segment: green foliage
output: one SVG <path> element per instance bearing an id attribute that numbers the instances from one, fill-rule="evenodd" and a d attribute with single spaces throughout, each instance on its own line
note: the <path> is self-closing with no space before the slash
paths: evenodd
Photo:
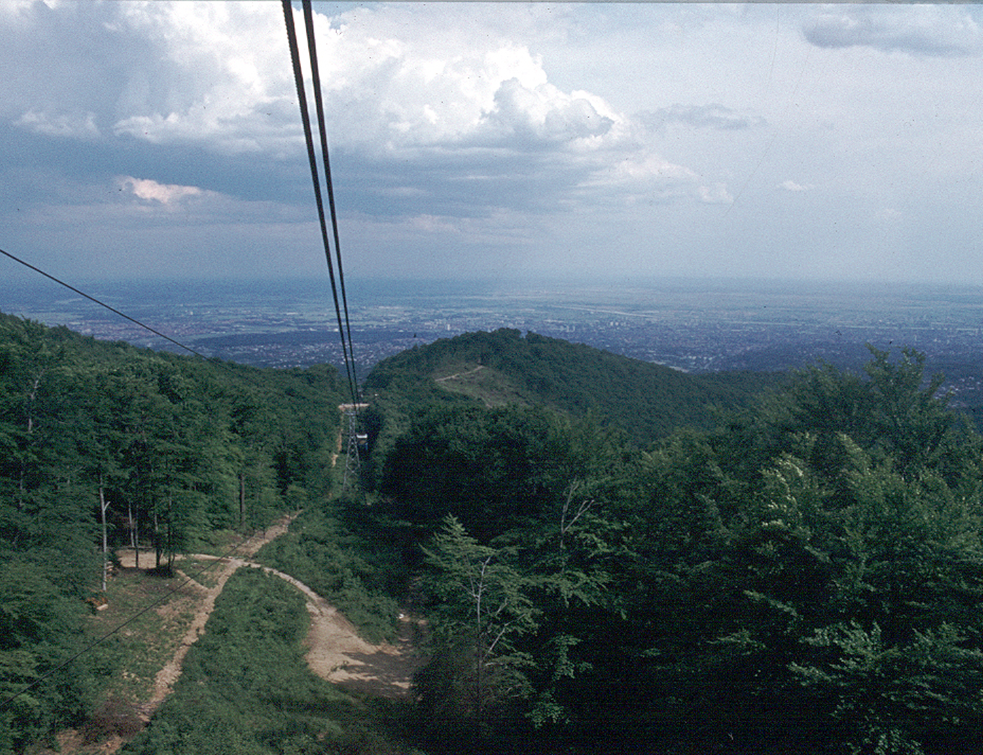
<path id="1" fill-rule="evenodd" d="M 412 417 L 390 444 L 383 465 L 380 509 L 394 533 L 407 524 L 421 537 L 436 535 L 424 551 L 436 641 L 433 658 L 417 681 L 424 719 L 441 721 L 446 749 L 470 737 L 488 751 L 597 752 L 616 742 L 618 751 L 748 753 L 975 753 L 983 710 L 983 622 L 977 609 L 983 596 L 980 443 L 937 395 L 940 378 L 924 379 L 922 355 L 905 349 L 897 359 L 872 349 L 873 359 L 861 376 L 822 365 L 799 373 L 787 388 L 708 432 L 681 430 L 639 456 L 587 425 L 570 424 L 538 408 L 433 407 Z M 475 568 L 501 564 L 502 578 L 522 596 L 530 623 L 511 637 L 513 693 L 494 714 L 477 718 L 474 687 L 481 650 Z M 491 338 L 475 360 L 516 359 L 524 340 L 507 333 Z"/>
<path id="2" fill-rule="evenodd" d="M 453 514 L 483 543 L 524 520 L 537 515 L 545 500 L 552 497 L 558 469 L 557 459 L 558 425 L 546 410 L 509 407 L 489 410 L 472 407 L 434 407 L 415 417 L 406 433 L 398 438 L 386 460 L 380 491 L 385 498 L 379 503 L 386 514 L 429 532 L 446 514 Z"/>
<path id="3" fill-rule="evenodd" d="M 204 633 L 186 657 L 183 673 L 172 696 L 168 698 L 146 731 L 124 748 L 123 752 L 147 755 L 161 753 L 247 753 L 254 755 L 277 753 L 396 753 L 404 751 L 387 735 L 383 720 L 338 689 L 314 676 L 305 663 L 302 644 L 309 621 L 302 596 L 297 590 L 280 579 L 257 570 L 241 569 L 231 578 L 217 601 Z"/>
<path id="4" fill-rule="evenodd" d="M 961 429 L 935 394 L 939 381 L 922 382 L 920 357 L 906 350 L 896 365 L 876 350 L 865 379 L 824 367 L 803 372 L 789 392 L 749 422 L 762 433 L 743 456 L 739 446 L 750 433 L 739 424 L 701 440 L 686 437 L 671 441 L 649 458 L 656 499 L 638 567 L 645 576 L 633 620 L 648 626 L 644 684 L 672 704 L 663 741 L 723 752 L 940 753 L 970 752 L 983 711 L 981 651 L 983 624 L 975 609 L 983 595 L 983 550 L 980 543 L 979 440 Z"/>
<path id="5" fill-rule="evenodd" d="M 575 417 L 593 416 L 597 422 L 624 432 L 641 446 L 684 426 L 707 428 L 716 425 L 716 411 L 749 405 L 762 391 L 781 382 L 780 376 L 748 373 L 726 373 L 692 376 L 670 368 L 531 333 L 523 337 L 518 330 L 501 329 L 491 333 L 479 332 L 466 334 L 402 352 L 379 363 L 367 378 L 364 392 L 372 402 L 369 433 L 375 456 L 387 457 L 393 441 L 407 429 L 407 414 L 425 404 L 544 407 Z M 374 459 L 370 467 L 375 480 L 381 470 Z"/>
<path id="6" fill-rule="evenodd" d="M 298 578 L 339 609 L 356 626 L 363 637 L 373 643 L 394 639 L 396 622 L 400 610 L 395 596 L 403 595 L 406 580 L 402 562 L 385 541 L 374 539 L 366 524 L 357 520 L 358 504 L 342 501 L 307 508 L 291 525 L 289 532 L 266 545 L 256 556 L 259 561 Z"/>
<path id="7" fill-rule="evenodd" d="M 925 378 L 923 355 L 877 351 L 862 374 L 809 367 L 751 410 L 746 401 L 767 381 L 731 376 L 698 379 L 517 331 L 475 334 L 417 349 L 382 363 L 369 379 L 374 498 L 323 505 L 340 401 L 334 374 L 325 368 L 272 372 L 156 354 L 0 316 L 0 692 L 20 689 L 56 667 L 78 647 L 82 603 L 98 577 L 98 493 L 110 500 L 109 544 L 125 544 L 130 511 L 142 538 L 164 561 L 236 528 L 262 526 L 280 510 L 306 507 L 293 529 L 260 554 L 265 562 L 302 579 L 348 614 L 371 640 L 390 635 L 398 597 L 417 599 L 431 621 L 431 657 L 417 679 L 417 721 L 433 751 L 538 752 L 785 753 L 967 755 L 978 753 L 983 722 L 983 482 L 983 444 L 938 394 L 942 378 Z M 306 612 L 291 588 L 251 571 L 231 580 L 177 690 L 132 752 L 284 752 L 399 751 L 385 733 L 358 725 L 367 711 L 309 675 L 299 656 Z M 0 752 L 17 751 L 85 713 L 95 680 L 110 667 L 96 658 L 48 677 L 0 713 Z M 709 419 L 712 405 L 746 408 L 714 425 Z"/>
<path id="8" fill-rule="evenodd" d="M 119 343 L 105 343 L 0 314 L 0 593 L 4 598 L 0 615 L 0 652 L 9 653 L 0 667 L 0 689 L 12 690 L 33 673 L 38 679 L 68 657 L 81 638 L 81 619 L 89 609 L 83 601 L 101 586 L 101 501 L 107 501 L 106 536 L 110 550 L 135 543 L 144 551 L 140 566 L 156 566 L 167 572 L 176 556 L 212 539 L 216 527 L 258 528 L 266 525 L 287 505 L 297 505 L 300 488 L 319 496 L 327 492 L 326 458 L 337 431 L 338 378 L 331 368 L 286 371 L 260 370 L 138 349 Z M 2 711 L 4 745 L 17 749 L 82 716 L 94 697 L 90 687 L 100 682 L 98 671 L 77 663 L 50 677 Z"/>
<path id="9" fill-rule="evenodd" d="M 510 563 L 511 552 L 479 544 L 453 516 L 447 516 L 441 530 L 424 550 L 428 572 L 425 590 L 436 602 L 432 625 L 433 659 L 420 674 L 417 684 L 423 721 L 449 722 L 479 746 L 487 738 L 488 718 L 493 718 L 516 699 L 528 698 L 532 687 L 526 672 L 533 663 L 531 655 L 518 649 L 516 639 L 537 629 L 537 612 L 528 594 L 532 583 Z"/>

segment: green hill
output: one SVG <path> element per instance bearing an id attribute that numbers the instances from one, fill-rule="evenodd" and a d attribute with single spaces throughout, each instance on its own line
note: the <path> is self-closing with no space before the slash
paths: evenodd
<path id="1" fill-rule="evenodd" d="M 693 375 L 583 345 L 530 333 L 523 337 L 518 330 L 502 329 L 492 332 L 470 333 L 408 350 L 378 363 L 364 384 L 367 399 L 390 407 L 432 402 L 474 401 L 489 407 L 506 405 L 541 406 L 579 416 L 591 414 L 604 424 L 620 428 L 644 445 L 685 425 L 705 429 L 714 425 L 714 410 L 746 407 L 762 390 L 779 384 L 779 375 L 742 372 Z"/>

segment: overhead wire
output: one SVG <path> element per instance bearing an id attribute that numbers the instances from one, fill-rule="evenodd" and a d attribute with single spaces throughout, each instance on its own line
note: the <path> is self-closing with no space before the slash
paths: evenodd
<path id="1" fill-rule="evenodd" d="M 339 282 L 350 356 L 352 361 L 351 365 L 356 391 L 358 386 L 346 292 L 342 260 L 340 238 L 331 171 L 322 93 L 316 49 L 316 41 L 311 0 L 303 0 L 303 7 L 305 18 L 305 28 L 308 37 L 312 78 L 319 131 L 328 197 L 329 212 L 331 219 Z"/>
<path id="2" fill-rule="evenodd" d="M 321 179 L 312 132 L 299 46 L 291 0 L 281 0 L 283 9 L 291 58 L 308 155 L 323 245 L 329 274 L 348 381 L 353 405 L 357 406 L 360 402 L 351 347 L 350 327 L 347 331 L 343 323 L 328 233 L 321 187 Z M 323 119 L 323 107 L 320 107 L 321 117 L 318 123 L 325 166 L 337 255 L 340 265 L 340 249 L 337 244 L 338 234 L 328 162 L 326 131 Z M 309 13 L 310 0 L 304 0 L 305 18 L 305 29 L 313 73 L 316 80 L 315 91 L 316 99 L 321 100 L 312 21 L 308 24 L 306 20 Z"/>
<path id="3" fill-rule="evenodd" d="M 205 359 L 210 359 L 194 349 L 124 313 L 33 265 L 0 248 L 0 253 L 14 261 L 32 270 L 83 297 L 107 309 L 117 315 L 139 326 L 190 353 Z"/>
<path id="4" fill-rule="evenodd" d="M 322 154 L 341 294 L 340 304 L 330 249 L 316 157 L 308 112 L 306 95 L 296 33 L 293 22 L 293 11 L 290 0 L 282 0 L 295 79 L 297 87 L 322 236 L 342 345 L 342 351 L 354 407 L 360 402 L 343 270 L 336 208 L 330 170 L 327 136 L 314 37 L 313 16 L 310 0 L 303 0 L 305 23 L 314 87 Z M 194 578 L 189 576 L 182 582 L 132 615 L 121 623 L 7 698 L 0 702 L 0 710 L 6 709 L 12 702 L 111 637 L 189 584 Z M 186 351 L 204 359 L 209 357 L 121 311 L 30 263 L 0 248 L 1 254 Z M 242 541 L 217 559 L 195 572 L 195 576 L 199 576 L 222 560 L 230 557 L 251 538 Z M 342 305 L 344 310 L 344 322 L 342 318 Z"/>

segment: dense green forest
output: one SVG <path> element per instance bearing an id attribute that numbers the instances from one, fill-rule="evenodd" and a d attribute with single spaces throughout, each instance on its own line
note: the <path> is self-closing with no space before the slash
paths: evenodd
<path id="1" fill-rule="evenodd" d="M 820 366 L 805 369 L 751 410 L 737 412 L 711 431 L 681 430 L 642 449 L 617 432 L 536 408 L 437 407 L 417 413 L 389 450 L 382 465 L 376 510 L 402 538 L 408 565 L 425 575 L 425 599 L 433 621 L 432 660 L 418 678 L 419 711 L 428 749 L 451 752 L 467 741 L 474 752 L 835 753 L 979 753 L 983 695 L 981 500 L 980 437 L 937 394 L 942 379 L 925 376 L 923 356 L 909 350 L 893 356 L 874 350 L 862 375 Z"/>
<path id="2" fill-rule="evenodd" d="M 404 351 L 377 364 L 365 380 L 364 393 L 371 404 L 366 417 L 371 445 L 382 447 L 370 459 L 370 475 L 378 476 L 380 465 L 395 437 L 406 429 L 408 416 L 413 409 L 430 404 L 541 407 L 570 417 L 592 416 L 601 426 L 617 428 L 641 447 L 681 427 L 708 429 L 716 424 L 720 411 L 749 406 L 764 389 L 778 385 L 785 377 L 777 373 L 732 372 L 690 375 L 671 368 L 532 333 L 522 336 L 518 330 L 502 329 L 492 332 L 474 332 Z"/>
<path id="3" fill-rule="evenodd" d="M 951 411 L 919 353 L 877 351 L 861 373 L 816 364 L 784 377 L 744 375 L 698 380 L 550 339 L 504 331 L 439 342 L 382 362 L 365 381 L 371 442 L 363 491 L 332 496 L 328 473 L 339 399 L 334 370 L 261 371 L 103 344 L 8 318 L 2 322 L 3 553 L 0 677 L 4 690 L 16 689 L 73 653 L 85 618 L 81 599 L 99 586 L 100 493 L 114 510 L 116 544 L 126 542 L 130 509 L 161 567 L 218 531 L 260 525 L 285 507 L 306 507 L 288 534 L 268 545 L 261 559 L 300 577 L 356 618 L 365 633 L 386 637 L 398 605 L 426 619 L 423 661 L 410 700 L 383 705 L 355 700 L 306 675 L 298 664 L 304 620 L 296 594 L 260 574 L 238 575 L 188 659 L 186 676 L 130 752 L 429 753 L 875 754 L 970 755 L 983 749 L 983 541 L 983 441 L 963 416 Z M 115 671 L 82 656 L 74 672 L 55 674 L 3 712 L 0 751 L 17 751 L 52 728 L 82 718 L 101 676 Z M 246 480 L 247 504 L 241 509 L 239 480 Z"/>
<path id="4" fill-rule="evenodd" d="M 265 525 L 284 510 L 299 508 L 328 494 L 330 461 L 338 430 L 339 387 L 336 369 L 322 366 L 304 370 L 272 371 L 142 350 L 123 343 L 106 343 L 8 316 L 0 316 L 0 694 L 6 703 L 0 715 L 0 752 L 17 751 L 59 726 L 80 722 L 90 713 L 103 678 L 119 672 L 110 659 L 89 652 L 62 666 L 81 649 L 89 599 L 100 591 L 104 577 L 103 542 L 109 559 L 114 548 L 139 545 L 144 564 L 167 576 L 177 553 L 211 550 L 227 530 L 246 532 Z M 6 698 L 31 684 L 36 685 L 8 703 Z"/>

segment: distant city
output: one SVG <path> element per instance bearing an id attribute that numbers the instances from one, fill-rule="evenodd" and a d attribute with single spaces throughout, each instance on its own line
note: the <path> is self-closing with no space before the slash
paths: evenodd
<path id="1" fill-rule="evenodd" d="M 730 370 L 785 370 L 824 360 L 841 367 L 858 368 L 870 358 L 866 343 L 885 351 L 910 346 L 926 354 L 929 372 L 944 371 L 954 403 L 983 397 L 983 287 L 682 280 L 574 283 L 531 281 L 519 285 L 485 282 L 422 282 L 352 281 L 346 293 L 358 375 L 363 378 L 375 363 L 404 349 L 467 332 L 507 327 L 590 345 L 627 356 L 691 372 Z M 264 367 L 302 367 L 317 363 L 343 363 L 336 311 L 327 282 L 285 281 L 273 283 L 102 283 L 78 288 L 204 355 Z M 99 339 L 121 340 L 148 347 L 180 352 L 179 348 L 58 285 L 43 280 L 33 284 L 8 285 L 0 289 L 0 311 L 67 328 Z"/>

